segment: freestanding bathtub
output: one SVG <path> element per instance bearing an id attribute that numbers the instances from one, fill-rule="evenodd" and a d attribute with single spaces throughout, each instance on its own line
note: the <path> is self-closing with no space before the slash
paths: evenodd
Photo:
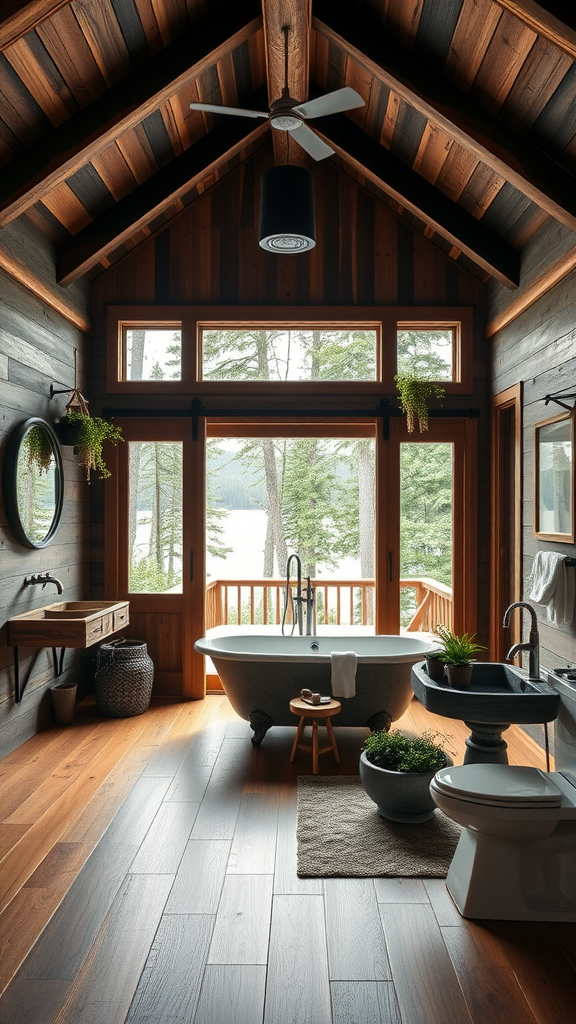
<path id="1" fill-rule="evenodd" d="M 252 743 L 257 746 L 272 725 L 294 725 L 294 717 L 289 710 L 289 701 L 305 687 L 315 692 L 331 693 L 331 652 L 355 651 L 357 655 L 356 696 L 342 699 L 342 709 L 334 724 L 340 726 L 369 726 L 372 730 L 385 728 L 404 713 L 413 695 L 410 679 L 411 666 L 422 659 L 431 644 L 416 637 L 396 635 L 354 636 L 281 636 L 272 635 L 235 635 L 196 640 L 195 650 L 211 658 L 232 706 L 239 716 L 249 721 L 254 732 Z"/>

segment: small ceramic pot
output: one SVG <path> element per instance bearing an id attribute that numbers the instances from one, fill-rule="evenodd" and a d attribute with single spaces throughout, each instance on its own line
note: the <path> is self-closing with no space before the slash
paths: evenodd
<path id="1" fill-rule="evenodd" d="M 470 687 L 472 672 L 472 665 L 454 665 L 446 664 L 446 672 L 450 686 L 457 689 L 466 689 Z"/>

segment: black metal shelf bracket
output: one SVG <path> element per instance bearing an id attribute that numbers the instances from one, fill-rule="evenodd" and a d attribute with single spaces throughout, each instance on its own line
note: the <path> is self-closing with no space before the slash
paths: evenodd
<path id="1" fill-rule="evenodd" d="M 19 654 L 19 649 L 16 645 L 14 648 L 14 669 L 15 691 L 15 703 L 21 702 L 29 680 L 30 673 L 22 683 L 20 677 Z M 54 677 L 55 679 L 62 675 L 64 666 L 64 658 L 66 647 L 61 647 L 59 656 L 56 647 L 52 647 L 52 651 L 54 671 Z"/>

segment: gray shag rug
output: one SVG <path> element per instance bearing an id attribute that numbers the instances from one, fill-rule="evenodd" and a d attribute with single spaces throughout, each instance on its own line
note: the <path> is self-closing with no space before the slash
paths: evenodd
<path id="1" fill-rule="evenodd" d="M 419 824 L 398 824 L 382 818 L 372 800 L 366 795 L 358 776 L 303 776 L 298 779 L 297 872 L 300 877 L 446 877 L 460 834 L 460 827 L 436 809 L 433 819 Z"/>

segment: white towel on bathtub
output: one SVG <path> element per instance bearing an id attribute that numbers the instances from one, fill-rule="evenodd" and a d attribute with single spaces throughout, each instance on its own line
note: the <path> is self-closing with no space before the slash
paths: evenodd
<path id="1" fill-rule="evenodd" d="M 356 693 L 356 678 L 357 656 L 354 651 L 347 651 L 345 652 L 331 652 L 331 684 L 333 697 L 338 698 L 347 698 L 354 697 Z"/>

